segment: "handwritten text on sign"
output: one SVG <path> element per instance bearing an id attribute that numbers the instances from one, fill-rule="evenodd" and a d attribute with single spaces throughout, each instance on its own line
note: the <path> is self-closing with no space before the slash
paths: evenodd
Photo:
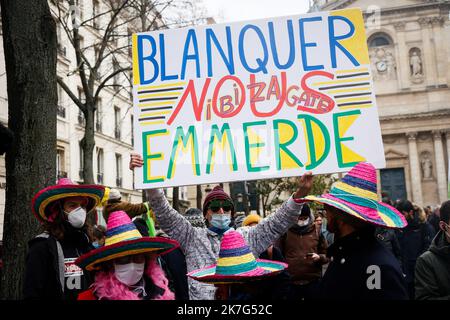
<path id="1" fill-rule="evenodd" d="M 385 165 L 383 146 L 372 84 L 363 18 L 359 8 L 272 19 L 171 30 L 164 30 L 133 35 L 134 119 L 135 149 L 143 156 L 144 164 L 137 184 L 138 188 L 161 187 L 302 175 L 306 170 L 323 173 L 344 171 L 361 161 L 369 161 L 379 168 Z"/>

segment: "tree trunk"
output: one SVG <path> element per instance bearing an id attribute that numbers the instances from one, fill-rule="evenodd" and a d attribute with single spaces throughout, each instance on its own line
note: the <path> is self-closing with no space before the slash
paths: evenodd
<path id="1" fill-rule="evenodd" d="M 57 51 L 56 26 L 50 12 L 47 0 L 20 1 L 14 0 L 0 0 L 2 18 L 3 40 L 7 78 L 9 117 L 8 127 L 14 132 L 15 139 L 11 150 L 6 153 L 6 198 L 3 241 L 3 265 L 0 295 L 2 299 L 18 299 L 22 297 L 23 278 L 26 254 L 28 247 L 27 242 L 38 233 L 38 221 L 29 210 L 32 198 L 40 189 L 55 183 L 56 175 L 56 112 L 57 100 L 56 71 Z"/>
<path id="2" fill-rule="evenodd" d="M 94 107 L 87 104 L 86 107 L 85 119 L 86 121 L 84 135 L 81 145 L 82 145 L 84 158 L 83 159 L 83 184 L 95 184 L 93 170 L 93 156 L 95 143 L 94 118 Z"/>
<path id="3" fill-rule="evenodd" d="M 173 201 L 172 206 L 176 211 L 180 212 L 179 195 L 179 187 L 174 187 L 173 190 L 172 203 Z"/>
<path id="4" fill-rule="evenodd" d="M 196 191 L 196 196 L 197 208 L 201 210 L 202 210 L 202 185 L 197 185 L 196 188 L 197 188 Z"/>

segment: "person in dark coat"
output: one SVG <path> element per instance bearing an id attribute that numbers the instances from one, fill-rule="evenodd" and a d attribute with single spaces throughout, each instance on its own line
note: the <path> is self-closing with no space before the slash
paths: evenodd
<path id="1" fill-rule="evenodd" d="M 184 254 L 179 247 L 159 257 L 159 262 L 162 268 L 166 274 L 169 281 L 169 287 L 175 294 L 175 300 L 189 300 L 189 294 L 187 278 L 187 268 Z M 137 218 L 133 220 L 133 222 L 140 233 L 145 237 L 149 236 L 149 234 L 145 220 L 141 218 Z"/>
<path id="2" fill-rule="evenodd" d="M 391 251 L 396 258 L 401 264 L 401 252 L 400 245 L 398 240 L 396 231 L 392 229 L 380 227 L 377 227 L 375 231 L 375 235 L 378 240 L 390 251 Z"/>
<path id="3" fill-rule="evenodd" d="M 394 228 L 402 228 L 407 225 L 406 220 L 396 209 L 378 200 L 376 170 L 370 163 L 359 163 L 354 168 L 332 187 L 329 193 L 318 196 L 308 196 L 300 201 L 314 201 L 324 205 L 328 223 L 326 228 L 335 235 L 335 241 L 328 249 L 327 255 L 331 261 L 318 287 L 316 294 L 316 299 L 345 300 L 399 300 L 408 299 L 405 280 L 398 262 L 391 252 L 382 245 L 375 237 L 375 226 Z"/>
<path id="4" fill-rule="evenodd" d="M 415 267 L 418 257 L 426 251 L 429 247 L 433 238 L 434 231 L 428 223 L 421 222 L 419 218 L 419 212 L 409 200 L 402 200 L 397 203 L 396 207 L 405 217 L 408 222 L 408 226 L 402 230 L 397 230 L 397 236 L 400 244 L 401 264 L 403 272 L 406 276 L 406 280 L 408 287 L 409 297 L 413 300 L 415 296 L 414 289 L 414 279 Z"/>
<path id="5" fill-rule="evenodd" d="M 96 185 L 77 185 L 66 178 L 59 180 L 57 185 L 48 187 L 38 192 L 32 200 L 32 211 L 42 224 L 44 232 L 29 241 L 29 249 L 27 255 L 23 290 L 25 299 L 39 299 L 76 300 L 79 293 L 88 288 L 92 281 L 90 274 L 84 271 L 75 264 L 75 260 L 83 254 L 93 249 L 90 243 L 85 224 L 87 214 L 102 203 L 105 192 L 105 187 Z"/>
<path id="6" fill-rule="evenodd" d="M 450 300 L 450 201 L 445 201 L 440 208 L 440 216 L 439 231 L 433 240 L 430 248 L 417 259 L 415 270 L 415 298 L 418 300 Z"/>
<path id="7" fill-rule="evenodd" d="M 290 228 L 287 233 L 280 238 L 277 244 L 286 258 L 288 265 L 288 270 L 292 278 L 291 293 L 291 299 L 300 300 L 308 300 L 315 290 L 322 275 L 322 266 L 328 262 L 326 255 L 328 245 L 325 238 L 320 231 L 320 227 L 316 226 L 313 215 L 308 205 L 304 205 L 298 219 L 298 223 Z"/>

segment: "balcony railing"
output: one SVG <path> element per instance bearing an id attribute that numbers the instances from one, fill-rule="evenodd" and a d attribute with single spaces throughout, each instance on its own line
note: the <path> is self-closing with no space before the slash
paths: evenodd
<path id="1" fill-rule="evenodd" d="M 120 177 L 121 178 L 116 178 L 116 186 L 118 187 L 122 187 L 122 178 Z"/>
<path id="2" fill-rule="evenodd" d="M 67 117 L 66 116 L 66 111 L 65 107 L 58 105 L 57 106 L 57 115 L 63 118 Z"/>

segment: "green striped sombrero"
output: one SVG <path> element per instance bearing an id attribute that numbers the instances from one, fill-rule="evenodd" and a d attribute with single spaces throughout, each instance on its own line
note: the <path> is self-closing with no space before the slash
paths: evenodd
<path id="1" fill-rule="evenodd" d="M 108 189 L 100 185 L 80 185 L 73 183 L 69 178 L 63 178 L 58 180 L 57 184 L 43 189 L 34 196 L 32 200 L 32 212 L 37 217 L 40 222 L 53 221 L 59 212 L 60 208 L 57 206 L 58 200 L 74 197 L 83 197 L 87 199 L 88 203 L 86 207 L 87 213 L 96 207 L 100 206 L 102 202 L 108 199 Z"/>
<path id="2" fill-rule="evenodd" d="M 159 237 L 142 237 L 128 215 L 123 211 L 115 211 L 110 214 L 108 218 L 105 245 L 79 257 L 74 263 L 89 271 L 99 269 L 101 263 L 125 256 L 151 252 L 157 254 L 167 253 L 177 248 L 180 245 L 175 240 Z"/>

